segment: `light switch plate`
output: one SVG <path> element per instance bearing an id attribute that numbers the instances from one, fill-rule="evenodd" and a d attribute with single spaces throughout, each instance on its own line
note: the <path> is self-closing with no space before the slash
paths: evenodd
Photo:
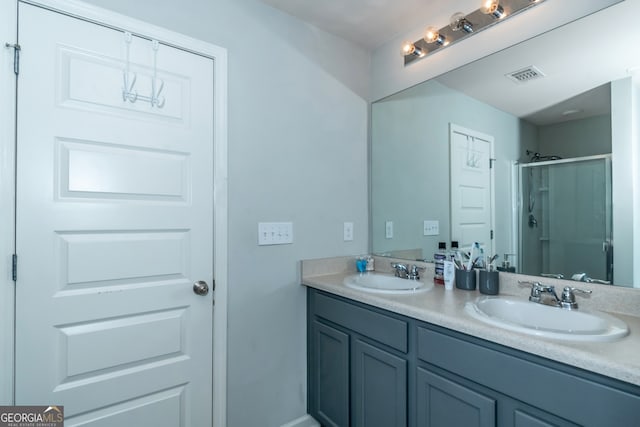
<path id="1" fill-rule="evenodd" d="M 423 226 L 423 235 L 426 236 L 434 236 L 439 235 L 439 221 L 435 220 L 425 220 Z"/>
<path id="2" fill-rule="evenodd" d="M 388 240 L 389 239 L 393 238 L 393 222 L 391 221 L 386 221 L 385 224 L 385 236 Z"/>
<path id="3" fill-rule="evenodd" d="M 354 237 L 354 223 L 352 222 L 344 222 L 343 235 L 343 240 L 346 241 L 353 241 Z"/>
<path id="4" fill-rule="evenodd" d="M 293 243 L 293 230 L 291 222 L 262 222 L 258 224 L 258 245 L 274 245 L 289 244 Z"/>

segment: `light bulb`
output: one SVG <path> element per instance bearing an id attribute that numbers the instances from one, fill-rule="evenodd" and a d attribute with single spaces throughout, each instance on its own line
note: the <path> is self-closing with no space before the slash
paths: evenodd
<path id="1" fill-rule="evenodd" d="M 424 39 L 427 43 L 437 43 L 441 45 L 445 44 L 445 37 L 440 34 L 438 30 L 435 27 L 431 26 L 427 28 L 425 32 Z"/>
<path id="2" fill-rule="evenodd" d="M 401 48 L 401 54 L 404 56 L 409 55 L 415 52 L 415 46 L 412 42 L 408 41 L 403 41 Z"/>
<path id="3" fill-rule="evenodd" d="M 499 0 L 483 0 L 480 8 L 482 13 L 487 14 L 493 13 L 497 8 L 499 5 Z"/>
<path id="4" fill-rule="evenodd" d="M 402 56 L 413 55 L 420 57 L 421 57 L 425 56 L 426 52 L 424 49 L 419 48 L 415 46 L 415 44 L 407 40 L 402 43 L 401 48 L 401 54 Z"/>
<path id="5" fill-rule="evenodd" d="M 500 4 L 499 0 L 483 0 L 480 9 L 481 13 L 493 15 L 497 19 L 503 18 L 505 15 L 504 10 Z"/>
<path id="6" fill-rule="evenodd" d="M 473 26 L 466 18 L 465 14 L 461 12 L 457 12 L 451 16 L 450 21 L 450 28 L 454 31 L 462 30 L 466 33 L 470 33 L 473 32 Z"/>

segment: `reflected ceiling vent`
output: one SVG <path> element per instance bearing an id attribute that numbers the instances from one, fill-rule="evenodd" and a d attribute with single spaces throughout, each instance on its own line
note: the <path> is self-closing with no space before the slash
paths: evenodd
<path id="1" fill-rule="evenodd" d="M 534 66 L 529 66 L 520 70 L 509 73 L 505 75 L 508 78 L 517 83 L 525 83 L 535 79 L 543 78 L 545 75 L 540 69 Z"/>

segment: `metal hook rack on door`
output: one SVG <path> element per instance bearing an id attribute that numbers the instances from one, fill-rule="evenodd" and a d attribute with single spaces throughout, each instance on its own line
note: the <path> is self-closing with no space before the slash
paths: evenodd
<path id="1" fill-rule="evenodd" d="M 157 78 L 157 56 L 159 48 L 159 42 L 156 40 L 151 40 L 153 52 L 153 74 L 151 80 L 151 94 L 148 96 L 139 94 L 135 88 L 137 77 L 137 73 L 130 71 L 130 47 L 133 37 L 130 32 L 124 32 L 126 52 L 125 68 L 123 71 L 123 82 L 122 95 L 123 101 L 128 101 L 135 104 L 138 100 L 150 103 L 152 107 L 163 108 L 166 100 L 162 93 L 164 86 L 164 80 Z"/>

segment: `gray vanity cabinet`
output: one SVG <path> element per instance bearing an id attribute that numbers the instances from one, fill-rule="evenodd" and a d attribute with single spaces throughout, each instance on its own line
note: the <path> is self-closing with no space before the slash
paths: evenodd
<path id="1" fill-rule="evenodd" d="M 408 342 L 408 323 L 395 316 L 356 306 L 346 301 L 311 290 L 309 294 L 308 351 L 308 399 L 309 413 L 324 426 L 403 427 L 407 426 L 407 383 L 408 367 L 406 357 Z"/>
<path id="2" fill-rule="evenodd" d="M 496 425 L 508 427 L 551 426 L 640 426 L 640 387 L 618 381 L 466 335 L 440 327 L 419 322 L 417 326 L 417 353 L 420 366 L 445 374 L 470 388 L 478 390 L 496 401 Z"/>
<path id="3" fill-rule="evenodd" d="M 323 426 L 410 427 L 567 427 L 582 426 L 605 427 L 640 427 L 640 387 L 566 365 L 527 353 L 310 288 L 308 294 L 308 410 Z"/>

